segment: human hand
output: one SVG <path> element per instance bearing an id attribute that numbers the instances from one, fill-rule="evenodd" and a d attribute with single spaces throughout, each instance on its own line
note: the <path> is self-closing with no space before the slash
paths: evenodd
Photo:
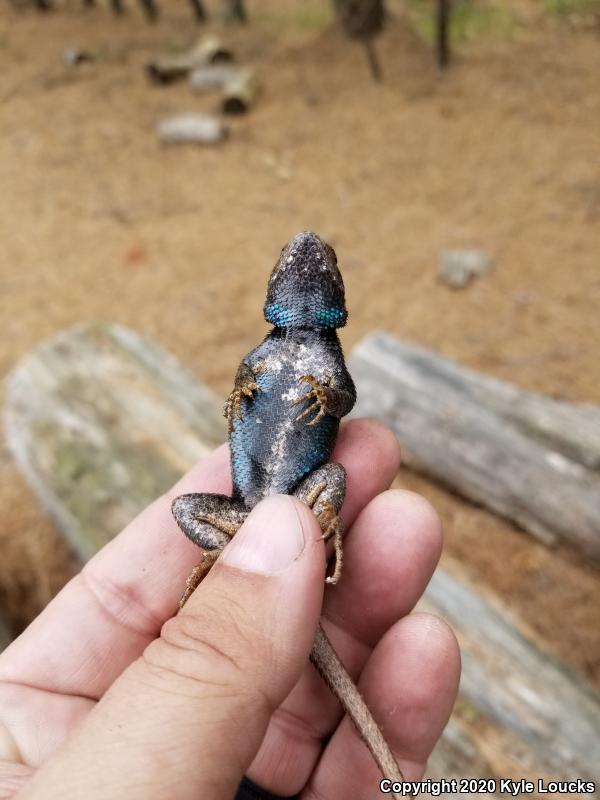
<path id="1" fill-rule="evenodd" d="M 424 590 L 440 555 L 441 537 L 439 520 L 427 502 L 409 491 L 386 491 L 399 466 L 399 449 L 393 436 L 377 423 L 359 419 L 342 426 L 334 456 L 348 471 L 347 497 L 342 512 L 346 527 L 344 572 L 339 585 L 324 590 L 324 549 L 313 513 L 293 498 L 269 498 L 258 506 L 179 615 L 172 617 L 187 574 L 198 559 L 198 549 L 181 534 L 170 513 L 171 498 L 189 491 L 229 492 L 228 449 L 224 446 L 194 468 L 167 494 L 151 505 L 86 565 L 0 658 L 0 798 L 42 798 L 46 800 L 126 798 L 130 800 L 231 800 L 243 774 L 275 794 L 330 799 L 375 797 L 381 777 L 365 745 L 307 661 L 322 603 L 323 625 L 385 733 L 407 779 L 418 779 L 454 705 L 460 667 L 457 645 L 447 625 L 432 616 L 410 612 Z"/>

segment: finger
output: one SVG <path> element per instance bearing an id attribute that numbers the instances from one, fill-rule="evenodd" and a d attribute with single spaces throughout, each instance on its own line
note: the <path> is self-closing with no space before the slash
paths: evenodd
<path id="1" fill-rule="evenodd" d="M 438 563 L 442 548 L 442 525 L 437 512 L 425 498 L 413 492 L 401 490 L 390 490 L 377 496 L 361 511 L 345 542 L 344 580 L 327 592 L 323 612 L 325 619 L 353 641 L 373 647 L 392 624 L 412 610 L 422 595 Z"/>
<path id="2" fill-rule="evenodd" d="M 179 531 L 170 509 L 173 496 L 195 490 L 199 486 L 210 492 L 229 492 L 228 447 L 222 446 L 188 472 L 172 489 L 141 512 L 123 531 L 96 554 L 78 575 L 67 584 L 25 631 L 0 655 L 0 680 L 7 680 L 61 693 L 80 695 L 97 699 L 128 664 L 140 655 L 146 645 L 157 636 L 163 622 L 174 613 L 177 601 L 175 596 L 182 590 L 185 575 L 198 557 L 198 548 Z"/>
<path id="3" fill-rule="evenodd" d="M 231 798 L 265 731 L 269 717 L 296 681 L 308 656 L 321 609 L 325 565 L 323 544 L 318 539 L 318 524 L 309 509 L 293 497 L 277 496 L 266 499 L 253 511 L 204 583 L 197 590 L 181 613 L 163 626 L 161 636 L 119 677 L 65 746 L 43 765 L 22 794 L 23 799 L 43 796 L 48 800 L 76 796 L 92 800 L 115 796 L 136 800 L 176 797 L 182 800 L 210 797 L 214 800 Z"/>
<path id="4" fill-rule="evenodd" d="M 345 542 L 344 574 L 339 584 L 325 592 L 324 625 L 331 640 L 345 665 L 356 680 L 376 643 L 395 622 L 409 613 L 423 593 L 438 561 L 441 549 L 441 526 L 439 518 L 428 502 L 416 494 L 404 491 L 387 491 L 378 496 L 365 507 L 350 530 Z M 287 796 L 298 792 L 305 784 L 322 752 L 322 742 L 336 727 L 343 713 L 338 703 L 311 666 L 307 668 L 300 681 L 273 717 L 260 750 L 249 772 L 253 781 L 277 794 Z M 375 720 L 382 724 L 386 715 Z"/>
<path id="5" fill-rule="evenodd" d="M 0 679 L 24 683 L 52 691 L 98 698 L 129 663 L 139 656 L 147 644 L 158 635 L 161 626 L 174 612 L 187 575 L 198 558 L 198 549 L 181 533 L 171 514 L 171 500 L 179 494 L 195 491 L 231 493 L 227 447 L 223 446 L 185 475 L 172 490 L 149 506 L 119 535 L 90 560 L 82 572 L 65 587 L 26 631 L 0 657 Z M 343 515 L 350 522 L 363 505 L 391 482 L 398 466 L 399 449 L 394 436 L 380 424 L 366 420 L 355 420 L 342 427 L 334 455 L 346 468 L 348 479 L 348 496 Z M 378 467 L 366 469 L 367 459 Z"/>
<path id="6" fill-rule="evenodd" d="M 392 432 L 378 421 L 367 419 L 355 419 L 341 426 L 336 445 L 331 460 L 342 464 L 346 471 L 346 496 L 340 513 L 346 529 L 350 527 L 363 507 L 378 494 L 388 488 L 395 477 L 400 466 L 401 453 L 398 441 Z"/>
<path id="7" fill-rule="evenodd" d="M 92 700 L 80 697 L 70 697 L 22 685 L 0 683 L 0 761 L 22 764 L 34 770 L 58 748 L 71 732 L 89 713 L 95 704 Z M 0 781 L 0 800 L 4 799 L 4 792 L 7 781 L 5 776 Z"/>
<path id="8" fill-rule="evenodd" d="M 441 619 L 425 614 L 413 614 L 397 623 L 376 647 L 361 676 L 359 687 L 375 717 L 384 722 L 383 733 L 396 755 L 406 781 L 418 779 L 424 772 L 427 760 L 448 721 L 456 697 L 460 672 L 460 655 L 456 640 L 451 630 Z M 342 722 L 329 742 L 302 796 L 302 800 L 318 797 L 322 800 L 337 800 L 341 797 L 370 797 L 379 794 L 380 772 L 372 757 L 347 716 Z"/>
<path id="9" fill-rule="evenodd" d="M 32 769 L 24 764 L 6 761 L 0 761 L 0 800 L 8 800 L 16 796 L 18 792 L 30 779 L 33 773 Z"/>

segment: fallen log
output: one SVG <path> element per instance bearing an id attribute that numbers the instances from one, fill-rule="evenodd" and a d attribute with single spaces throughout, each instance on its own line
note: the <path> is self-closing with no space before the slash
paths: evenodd
<path id="1" fill-rule="evenodd" d="M 228 130 L 220 118 L 197 112 L 180 114 L 161 120 L 157 126 L 157 134 L 159 141 L 165 144 L 192 144 L 213 145 L 221 142 L 228 136 Z"/>
<path id="2" fill-rule="evenodd" d="M 458 578 L 460 571 L 454 564 L 453 575 L 438 567 L 429 585 L 422 606 L 446 619 L 457 634 L 461 648 L 462 668 L 460 699 L 496 729 L 495 736 L 503 732 L 502 772 L 514 765 L 534 777 L 538 774 L 569 779 L 597 780 L 597 770 L 600 763 L 600 695 L 562 665 L 542 653 L 512 622 L 506 610 L 499 611 L 486 599 Z M 478 746 L 480 757 L 484 757 L 485 747 Z"/>
<path id="3" fill-rule="evenodd" d="M 235 61 L 231 51 L 224 47 L 216 37 L 209 37 L 201 40 L 185 51 L 164 53 L 160 55 L 146 65 L 146 71 L 150 80 L 159 84 L 168 84 L 183 78 L 195 69 L 210 64 L 229 63 Z"/>
<path id="4" fill-rule="evenodd" d="M 190 464 L 226 437 L 217 396 L 189 375 L 171 356 L 137 333 L 118 326 L 94 325 L 71 329 L 42 344 L 15 369 L 8 383 L 6 418 L 9 445 L 27 480 L 83 559 L 92 553 L 156 496 L 168 488 Z M 429 762 L 430 777 L 594 778 L 600 759 L 600 697 L 585 681 L 542 653 L 501 608 L 492 605 L 462 580 L 458 566 L 450 564 L 450 571 L 437 569 L 421 606 L 447 618 L 458 634 L 463 656 L 463 672 L 457 710 Z M 359 376 L 359 393 L 364 386 Z"/>
<path id="5" fill-rule="evenodd" d="M 7 386 L 6 427 L 9 446 L 22 472 L 80 558 L 86 559 L 108 541 L 141 509 L 169 487 L 188 466 L 226 438 L 226 426 L 219 409 L 220 403 L 212 391 L 197 382 L 174 358 L 136 332 L 116 325 L 85 325 L 62 333 L 41 344 L 13 371 Z"/>
<path id="6" fill-rule="evenodd" d="M 459 493 L 505 516 L 550 545 L 564 539 L 593 560 L 600 560 L 600 408 L 560 402 L 478 374 L 421 347 L 401 342 L 389 335 L 377 333 L 364 338 L 353 351 L 349 366 L 359 389 L 354 415 L 379 418 L 394 430 L 409 453 L 409 463 Z"/>
<path id="7" fill-rule="evenodd" d="M 204 93 L 223 89 L 240 71 L 240 67 L 233 63 L 226 63 L 207 64 L 195 69 L 190 73 L 189 80 L 190 88 L 195 92 L 200 93 Z"/>

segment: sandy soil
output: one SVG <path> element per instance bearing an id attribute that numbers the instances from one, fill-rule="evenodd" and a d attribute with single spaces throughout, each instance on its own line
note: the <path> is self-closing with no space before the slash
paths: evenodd
<path id="1" fill-rule="evenodd" d="M 387 78 L 381 87 L 371 83 L 361 49 L 295 16 L 301 4 L 290 1 L 286 20 L 274 2 L 263 4 L 249 31 L 227 33 L 243 60 L 258 69 L 265 90 L 251 116 L 232 121 L 230 141 L 216 149 L 160 148 L 153 133 L 156 120 L 171 112 L 215 109 L 215 97 L 192 97 L 184 84 L 163 89 L 148 85 L 142 66 L 157 49 L 187 42 L 193 34 L 185 8 L 168 14 L 156 28 L 146 27 L 136 12 L 117 22 L 103 8 L 84 15 L 76 3 L 46 17 L 0 9 L 0 306 L 1 312 L 0 371 L 5 374 L 42 337 L 81 320 L 102 319 L 131 325 L 160 342 L 224 395 L 240 357 L 266 330 L 260 314 L 265 280 L 282 244 L 296 231 L 312 227 L 335 244 L 345 276 L 352 321 L 342 336 L 347 348 L 375 327 L 424 344 L 473 368 L 567 400 L 599 403 L 598 306 L 600 299 L 600 175 L 598 157 L 600 51 L 597 34 L 555 26 L 521 29 L 509 40 L 465 46 L 448 75 L 439 80 L 426 47 L 402 19 L 395 20 L 378 45 Z M 503 598 L 545 648 L 600 683 L 600 639 L 597 573 L 566 548 L 551 552 L 511 526 L 406 472 L 399 481 L 430 496 L 445 518 L 448 556 L 460 560 L 472 579 Z M 67 550 L 4 453 L 0 460 L 0 600 L 18 629 L 42 606 L 73 570 Z M 436 283 L 437 260 L 444 248 L 482 246 L 496 257 L 496 269 L 463 292 L 454 292 Z M 62 65 L 62 51 L 71 45 L 98 51 L 99 60 L 73 70 Z"/>

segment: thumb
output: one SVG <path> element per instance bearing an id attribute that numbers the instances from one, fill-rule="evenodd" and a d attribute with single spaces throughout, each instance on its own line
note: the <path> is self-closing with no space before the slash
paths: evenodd
<path id="1" fill-rule="evenodd" d="M 265 500 L 254 509 L 181 613 L 164 624 L 160 637 L 148 646 L 142 656 L 125 670 L 63 748 L 41 768 L 26 789 L 22 797 L 67 798 L 127 798 L 131 800 L 195 800 L 199 797 L 231 800 L 243 774 L 257 752 L 271 716 L 299 678 L 310 651 L 321 608 L 325 560 L 319 529 L 311 510 L 293 497 L 275 496 Z"/>

